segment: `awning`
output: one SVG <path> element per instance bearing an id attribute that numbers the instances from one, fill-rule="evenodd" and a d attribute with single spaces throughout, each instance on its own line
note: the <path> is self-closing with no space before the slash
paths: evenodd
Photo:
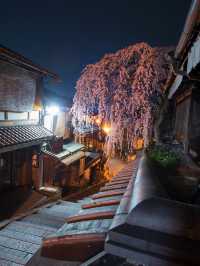
<path id="1" fill-rule="evenodd" d="M 177 75 L 177 76 L 169 91 L 168 98 L 169 99 L 173 98 L 172 97 L 175 93 L 179 87 L 183 79 L 183 76 L 179 75 Z"/>
<path id="2" fill-rule="evenodd" d="M 76 151 L 84 149 L 85 146 L 83 144 L 72 142 L 69 143 L 64 145 L 63 144 L 63 149 L 69 151 L 71 153 L 76 152 Z"/>
<path id="3" fill-rule="evenodd" d="M 78 160 L 84 157 L 85 155 L 86 154 L 82 151 L 80 151 L 75 153 L 71 155 L 70 155 L 64 159 L 60 161 L 63 163 L 68 166 L 69 165 Z"/>

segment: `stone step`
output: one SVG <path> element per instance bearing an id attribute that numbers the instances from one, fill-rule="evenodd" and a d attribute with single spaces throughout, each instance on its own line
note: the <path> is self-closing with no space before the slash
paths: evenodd
<path id="1" fill-rule="evenodd" d="M 83 204 L 87 203 L 92 202 L 92 199 L 90 197 L 87 197 L 83 198 L 83 199 L 78 201 L 78 203 Z"/>
<path id="2" fill-rule="evenodd" d="M 24 265 L 31 259 L 32 255 L 32 254 L 22 251 L 17 250 L 4 247 L 0 245 L 0 259 L 1 259 L 15 263 L 19 264 Z"/>
<path id="3" fill-rule="evenodd" d="M 120 200 L 112 200 L 108 201 L 106 200 L 104 201 L 99 201 L 101 202 L 93 201 L 93 202 L 88 204 L 84 204 L 82 205 L 82 209 L 90 209 L 103 206 L 109 206 L 118 205 L 120 204 Z"/>
<path id="4" fill-rule="evenodd" d="M 80 205 L 76 202 L 72 202 L 63 200 L 59 200 L 55 203 L 54 207 L 55 205 L 58 206 L 72 206 L 77 207 L 75 206 Z"/>
<path id="5" fill-rule="evenodd" d="M 95 202 L 99 202 L 113 200 L 121 200 L 122 196 L 123 195 L 116 195 L 114 196 L 110 196 L 102 198 L 99 198 L 94 200 Z"/>
<path id="6" fill-rule="evenodd" d="M 51 215 L 54 217 L 63 218 L 65 218 L 72 215 L 76 214 L 81 208 L 81 204 L 74 205 L 70 205 L 70 204 L 68 205 L 54 205 L 50 207 L 46 208 L 42 208 L 39 212 L 39 213 Z"/>
<path id="7" fill-rule="evenodd" d="M 56 224 L 58 222 L 63 223 L 64 219 L 61 214 L 60 216 L 58 212 L 58 216 L 56 212 L 57 211 L 53 211 L 48 208 L 45 208 L 38 211 L 38 212 L 33 214 L 34 217 L 36 217 L 36 216 L 41 219 L 44 219 L 45 221 L 44 226 L 46 223 L 47 218 L 53 225 L 55 223 L 53 222 L 51 221 L 55 221 Z M 56 226 L 55 228 L 57 228 Z"/>
<path id="8" fill-rule="evenodd" d="M 26 252 L 32 254 L 33 254 L 39 249 L 40 245 L 35 244 L 26 242 L 21 240 L 14 239 L 4 236 L 0 236 L 0 245 L 4 247 L 21 251 Z"/>
<path id="9" fill-rule="evenodd" d="M 66 220 L 67 223 L 74 223 L 86 221 L 92 220 L 111 219 L 114 217 L 115 213 L 115 211 L 104 211 L 100 212 L 95 212 L 85 213 L 70 217 L 69 216 Z"/>
<path id="10" fill-rule="evenodd" d="M 118 207 L 118 205 L 111 205 L 109 206 L 99 206 L 99 207 L 97 206 L 96 208 L 82 209 L 77 215 L 81 215 L 94 213 L 99 212 L 113 211 L 117 211 L 116 210 Z M 75 215 L 74 215 L 75 218 L 77 216 Z"/>
<path id="11" fill-rule="evenodd" d="M 102 187 L 100 190 L 100 192 L 112 190 L 122 189 L 126 189 L 128 185 L 128 182 L 127 184 L 123 184 L 113 185 Z"/>
<path id="12" fill-rule="evenodd" d="M 59 205 L 61 204 L 57 205 L 58 204 L 53 205 L 50 207 L 49 208 L 49 209 L 60 210 L 76 209 L 80 209 L 80 204 L 78 203 L 74 204 Z"/>
<path id="13" fill-rule="evenodd" d="M 33 214 L 22 219 L 23 222 L 28 222 L 32 224 L 48 226 L 49 227 L 57 229 L 63 225 L 63 220 L 59 220 L 59 219 L 49 215 L 43 215 L 39 213 L 35 213 L 37 214 Z"/>
<path id="14" fill-rule="evenodd" d="M 104 192 L 100 192 L 96 194 L 92 195 L 92 199 L 95 199 L 93 200 L 100 198 L 109 197 L 113 196 L 122 195 L 124 194 L 126 190 L 124 189 L 119 189 L 121 190 L 116 190 Z"/>
<path id="15" fill-rule="evenodd" d="M 32 223 L 27 223 L 19 221 L 16 222 L 13 222 L 6 227 L 6 229 L 17 232 L 28 234 L 40 237 L 43 237 L 56 231 L 57 230 L 50 227 L 38 225 L 30 224 Z"/>
<path id="16" fill-rule="evenodd" d="M 119 185 L 122 184 L 120 185 L 124 184 L 128 185 L 130 181 L 130 180 L 126 181 L 111 181 L 104 186 L 107 187 L 115 185 Z"/>
<path id="17" fill-rule="evenodd" d="M 42 240 L 42 237 L 37 236 L 21 232 L 20 232 L 9 230 L 5 228 L 6 229 L 0 230 L 0 236 L 3 236 L 8 237 L 13 239 L 22 240 L 26 242 L 27 242 L 40 245 Z"/>
<path id="18" fill-rule="evenodd" d="M 99 220 L 80 221 L 81 222 L 71 223 L 65 223 L 57 232 L 50 236 L 45 238 L 45 239 L 49 239 L 53 237 L 59 237 L 57 238 L 64 236 L 70 236 L 78 234 L 79 235 L 83 234 L 102 233 L 107 232 L 112 223 L 112 219 L 97 219 Z"/>
<path id="19" fill-rule="evenodd" d="M 39 211 L 39 214 L 43 215 L 43 216 L 55 218 L 58 221 L 63 221 L 64 219 L 65 218 L 70 215 L 70 212 L 68 216 L 67 212 L 56 211 L 48 208 L 49 209 L 43 209 Z M 75 212 L 71 212 L 72 216 L 74 213 Z"/>
<path id="20" fill-rule="evenodd" d="M 11 261 L 3 260 L 5 259 L 0 259 L 0 266 L 22 266 L 22 264 L 18 264 Z"/>

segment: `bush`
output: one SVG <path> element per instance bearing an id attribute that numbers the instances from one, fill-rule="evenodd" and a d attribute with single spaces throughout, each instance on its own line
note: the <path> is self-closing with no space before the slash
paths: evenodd
<path id="1" fill-rule="evenodd" d="M 169 170 L 177 169 L 176 168 L 180 162 L 180 158 L 177 153 L 164 146 L 152 146 L 154 147 L 150 147 L 147 152 L 149 159 L 155 164 L 163 168 L 167 168 Z"/>

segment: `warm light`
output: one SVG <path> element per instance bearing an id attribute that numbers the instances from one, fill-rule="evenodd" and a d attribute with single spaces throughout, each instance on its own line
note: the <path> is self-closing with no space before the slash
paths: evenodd
<path id="1" fill-rule="evenodd" d="M 101 121 L 98 117 L 95 121 L 96 123 L 96 124 L 100 125 Z"/>
<path id="2" fill-rule="evenodd" d="M 134 161 L 136 158 L 136 154 L 133 154 L 128 156 L 128 161 Z"/>
<path id="3" fill-rule="evenodd" d="M 51 115 L 55 115 L 59 113 L 59 107 L 57 106 L 49 106 L 45 108 L 47 109 L 46 110 L 47 114 Z"/>
<path id="4" fill-rule="evenodd" d="M 41 105 L 34 104 L 33 107 L 33 111 L 41 111 L 42 109 Z"/>
<path id="5" fill-rule="evenodd" d="M 108 134 L 111 132 L 111 127 L 110 127 L 106 125 L 105 124 L 102 128 L 105 133 Z"/>
<path id="6" fill-rule="evenodd" d="M 144 146 L 144 140 L 141 138 L 139 138 L 135 140 L 134 143 L 134 148 L 137 150 L 139 150 L 143 148 Z"/>

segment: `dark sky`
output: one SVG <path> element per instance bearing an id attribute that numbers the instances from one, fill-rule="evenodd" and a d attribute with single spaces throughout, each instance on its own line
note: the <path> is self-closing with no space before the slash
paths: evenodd
<path id="1" fill-rule="evenodd" d="M 159 46 L 176 45 L 180 36 L 190 4 L 191 0 L 120 0 L 95 0 L 91 1 L 85 0 L 11 0 L 1 1 L 0 14 L 0 43 L 9 48 L 21 53 L 35 62 L 59 74 L 63 82 L 57 85 L 53 84 L 52 88 L 62 95 L 73 96 L 75 84 L 80 75 L 81 70 L 89 63 L 94 63 L 102 57 L 105 53 L 114 52 L 119 49 L 138 42 L 144 41 L 154 46 Z"/>

